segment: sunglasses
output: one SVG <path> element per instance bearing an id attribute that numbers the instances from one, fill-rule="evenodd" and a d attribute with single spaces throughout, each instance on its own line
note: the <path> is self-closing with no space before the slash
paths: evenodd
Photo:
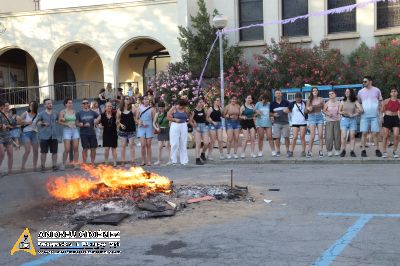
<path id="1" fill-rule="evenodd" d="M 89 104 L 89 102 L 82 102 L 82 104 Z"/>
<path id="2" fill-rule="evenodd" d="M 368 81 L 366 80 L 364 80 L 363 83 L 368 83 Z"/>

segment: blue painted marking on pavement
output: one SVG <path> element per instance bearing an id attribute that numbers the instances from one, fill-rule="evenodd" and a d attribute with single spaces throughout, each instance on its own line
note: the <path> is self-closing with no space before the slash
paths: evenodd
<path id="1" fill-rule="evenodd" d="M 67 254 L 51 254 L 53 255 L 48 255 L 32 261 L 21 264 L 21 266 L 37 266 L 45 264 L 51 261 L 56 260 L 66 255 Z"/>
<path id="2" fill-rule="evenodd" d="M 321 257 L 317 259 L 317 261 L 312 265 L 321 266 L 327 266 L 336 259 L 336 258 L 352 240 L 362 229 L 373 217 L 372 215 L 362 215 L 346 232 L 343 236 L 324 252 Z"/>
<path id="3" fill-rule="evenodd" d="M 371 216 L 375 217 L 394 218 L 400 218 L 400 214 L 382 214 L 364 213 L 327 213 L 323 212 L 318 214 L 318 215 L 323 216 L 337 216 L 352 217 Z"/>

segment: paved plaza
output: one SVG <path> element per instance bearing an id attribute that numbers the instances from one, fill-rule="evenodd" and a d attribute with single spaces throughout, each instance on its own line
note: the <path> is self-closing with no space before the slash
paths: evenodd
<path id="1" fill-rule="evenodd" d="M 118 226 L 85 226 L 82 230 L 121 230 L 121 255 L 39 255 L 33 258 L 29 253 L 19 252 L 10 257 L 9 251 L 24 228 L 29 227 L 35 243 L 39 230 L 68 230 L 61 221 L 56 224 L 43 219 L 45 207 L 54 203 L 45 190 L 45 182 L 49 175 L 65 175 L 64 171 L 41 173 L 29 173 L 17 174 L 0 179 L 0 237 L 0 265 L 314 265 L 398 265 L 400 258 L 399 234 L 400 204 L 397 197 L 400 193 L 399 168 L 398 160 L 388 165 L 373 161 L 356 163 L 335 158 L 329 163 L 295 163 L 275 164 L 252 163 L 251 159 L 229 163 L 214 163 L 207 166 L 152 167 L 148 169 L 171 178 L 175 184 L 230 184 L 230 170 L 234 169 L 234 184 L 248 187 L 256 202 L 224 202 L 220 201 L 202 202 L 191 206 L 184 212 L 173 217 L 138 221 L 134 223 L 123 222 Z"/>

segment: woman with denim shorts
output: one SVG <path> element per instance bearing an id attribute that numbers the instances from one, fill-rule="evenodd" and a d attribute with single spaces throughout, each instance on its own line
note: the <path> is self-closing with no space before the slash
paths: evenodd
<path id="1" fill-rule="evenodd" d="M 243 135 L 244 135 L 242 143 L 242 152 L 241 157 L 243 160 L 246 156 L 245 153 L 247 145 L 248 140 L 250 139 L 251 157 L 256 159 L 256 155 L 254 154 L 255 148 L 255 121 L 254 123 L 255 115 L 255 109 L 253 103 L 252 105 L 253 100 L 251 95 L 248 95 L 245 100 L 245 102 L 243 106 L 241 106 L 240 112 L 241 116 L 240 116 Z"/>
<path id="2" fill-rule="evenodd" d="M 38 153 L 38 146 L 39 148 L 37 132 L 38 132 L 35 118 L 36 119 L 38 111 L 38 104 L 35 100 L 29 103 L 29 109 L 21 115 L 22 143 L 23 141 L 25 151 L 22 158 L 22 163 L 21 170 L 24 170 L 27 159 L 32 149 L 33 155 L 33 167 L 35 172 L 37 167 Z"/>
<path id="3" fill-rule="evenodd" d="M 151 106 L 150 100 L 148 96 L 144 96 L 142 99 L 143 104 L 139 106 L 138 110 L 136 113 L 136 120 L 138 124 L 137 135 L 141 142 L 141 151 L 142 161 L 141 166 L 148 165 L 146 166 L 151 166 L 152 162 L 151 161 L 151 144 L 153 136 L 153 123 L 155 115 L 155 109 Z"/>
<path id="4" fill-rule="evenodd" d="M 348 133 L 350 136 L 350 150 L 351 148 L 350 155 L 352 157 L 357 157 L 354 151 L 355 147 L 355 136 L 357 128 L 357 124 L 356 117 L 362 112 L 362 108 L 360 104 L 357 100 L 356 95 L 354 90 L 349 88 L 345 90 L 345 95 L 340 105 L 339 113 L 341 116 L 340 122 L 341 136 L 341 150 L 340 157 L 345 157 L 346 153 L 346 146 Z"/>
<path id="5" fill-rule="evenodd" d="M 65 165 L 70 154 L 71 150 L 71 141 L 73 146 L 73 164 L 77 167 L 79 156 L 79 142 L 80 138 L 79 131 L 76 124 L 77 119 L 76 114 L 73 108 L 73 104 L 72 99 L 68 98 L 64 100 L 65 109 L 59 113 L 59 122 L 63 127 L 63 138 L 64 146 L 63 159 L 61 169 L 65 169 Z"/>
<path id="6" fill-rule="evenodd" d="M 131 162 L 131 166 L 134 166 L 135 162 L 135 145 L 134 141 L 136 129 L 135 114 L 136 111 L 135 108 L 132 108 L 131 98 L 128 96 L 122 96 L 119 108 L 117 111 L 116 120 L 118 131 L 118 135 L 121 141 L 121 165 L 125 167 L 126 159 L 126 146 L 129 146 Z"/>
<path id="7" fill-rule="evenodd" d="M 194 103 L 196 107 L 191 113 L 190 122 L 194 130 L 195 143 L 196 165 L 203 165 L 206 160 L 205 153 L 208 147 L 209 143 L 208 127 L 208 123 L 206 117 L 206 113 L 204 109 L 204 100 L 200 98 L 197 98 Z M 202 142 L 203 146 L 201 153 L 200 152 Z"/>
<path id="8" fill-rule="evenodd" d="M 223 111 L 223 115 L 225 119 L 226 124 L 227 136 L 227 154 L 226 158 L 231 160 L 231 153 L 230 155 L 231 148 L 233 145 L 234 152 L 233 156 L 235 160 L 239 158 L 237 154 L 239 142 L 240 126 L 239 113 L 240 115 L 240 107 L 237 101 L 237 97 L 236 96 L 232 96 L 230 100 L 230 102 L 225 108 Z"/>
<path id="9" fill-rule="evenodd" d="M 262 157 L 263 155 L 264 138 L 265 134 L 266 134 L 271 150 L 273 156 L 277 155 L 276 154 L 272 136 L 272 123 L 270 117 L 270 105 L 269 98 L 267 94 L 262 94 L 255 106 L 256 118 L 255 125 L 257 130 L 258 138 L 258 157 Z"/>
<path id="10" fill-rule="evenodd" d="M 223 138 L 222 117 L 222 113 L 221 102 L 220 98 L 215 98 L 213 101 L 213 105 L 208 109 L 207 114 L 207 121 L 209 122 L 210 142 L 210 146 L 209 150 L 208 157 L 207 159 L 212 160 L 212 149 L 213 151 L 215 141 L 218 141 L 218 145 L 220 154 L 220 160 L 224 160 L 225 159 L 223 151 Z"/>
<path id="11" fill-rule="evenodd" d="M 323 138 L 324 118 L 321 111 L 323 110 L 324 105 L 324 101 L 319 95 L 319 91 L 317 87 L 313 87 L 310 95 L 308 99 L 306 104 L 306 108 L 308 112 L 308 124 L 310 131 L 310 137 L 308 151 L 306 155 L 307 159 L 308 158 L 312 157 L 312 150 L 314 142 L 315 134 L 316 127 L 318 131 L 319 145 L 320 149 L 319 150 L 319 157 L 323 157 L 323 142 L 324 142 Z"/>

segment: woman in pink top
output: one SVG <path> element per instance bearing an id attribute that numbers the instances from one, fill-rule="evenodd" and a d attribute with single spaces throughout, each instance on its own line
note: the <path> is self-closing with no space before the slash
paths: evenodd
<path id="1" fill-rule="evenodd" d="M 325 134 L 325 142 L 328 153 L 328 157 L 331 157 L 333 154 L 333 143 L 335 148 L 334 156 L 339 156 L 340 154 L 341 143 L 340 126 L 340 117 L 339 112 L 340 108 L 340 104 L 337 100 L 335 91 L 331 90 L 329 93 L 329 100 L 325 103 L 323 111 L 326 117 Z"/>

